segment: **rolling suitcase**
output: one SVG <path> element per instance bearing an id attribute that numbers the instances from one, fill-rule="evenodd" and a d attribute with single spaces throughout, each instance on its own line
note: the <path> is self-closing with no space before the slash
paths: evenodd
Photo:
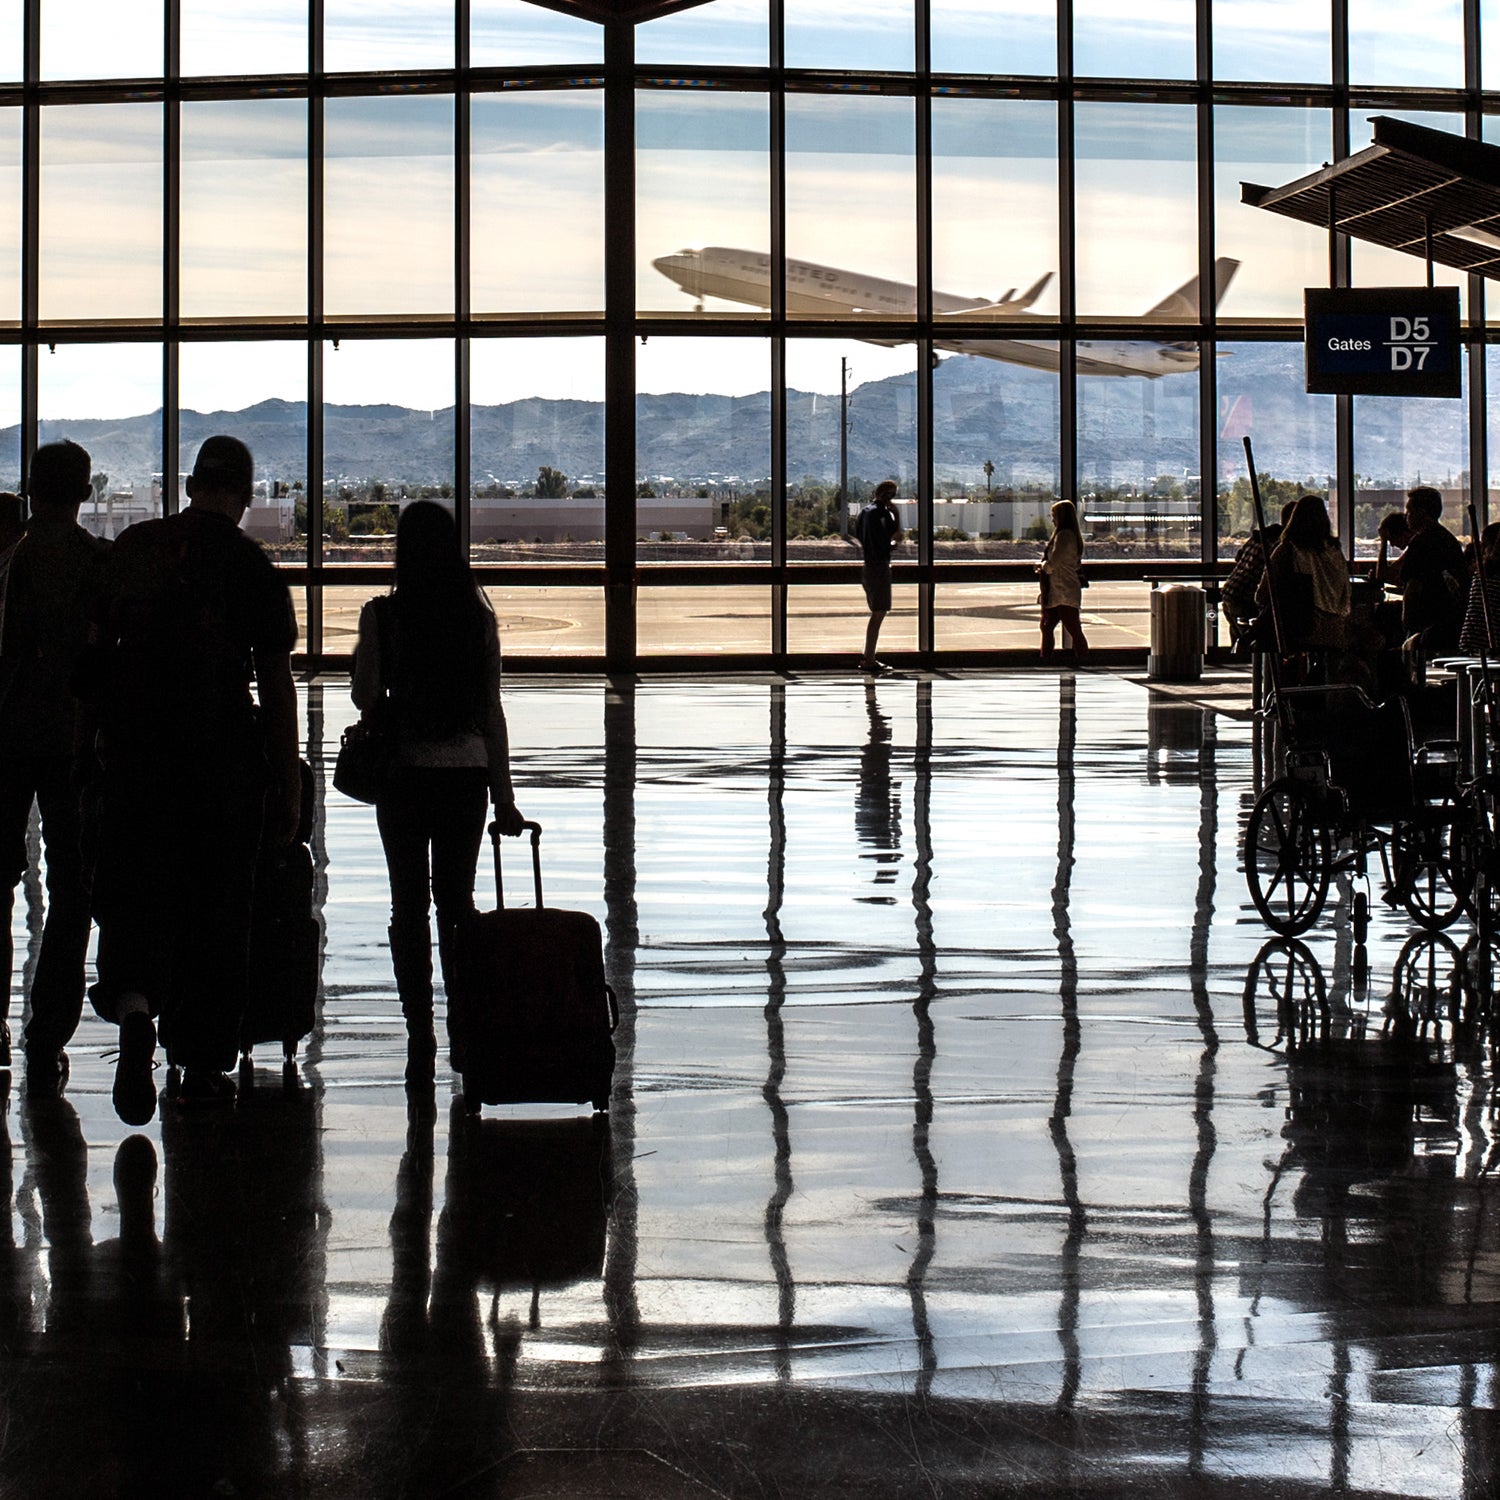
<path id="1" fill-rule="evenodd" d="M 282 848 L 263 848 L 257 866 L 251 928 L 247 1004 L 241 1023 L 240 1052 L 246 1060 L 256 1044 L 280 1043 L 286 1061 L 294 1060 L 298 1045 L 314 1027 L 319 978 L 320 927 L 313 913 L 314 869 L 310 847 L 314 792 L 311 767 L 302 761 L 302 816 L 295 843 Z"/>
<path id="2" fill-rule="evenodd" d="M 536 902 L 535 908 L 507 909 L 504 904 L 499 829 L 490 824 L 499 909 L 467 918 L 452 933 L 447 978 L 450 1054 L 454 1069 L 462 1076 L 464 1104 L 473 1113 L 486 1103 L 591 1103 L 596 1111 L 608 1109 L 615 1056 L 612 1034 L 618 1018 L 614 997 L 604 978 L 602 930 L 592 915 L 543 906 L 540 864 L 540 825 L 528 821 Z"/>

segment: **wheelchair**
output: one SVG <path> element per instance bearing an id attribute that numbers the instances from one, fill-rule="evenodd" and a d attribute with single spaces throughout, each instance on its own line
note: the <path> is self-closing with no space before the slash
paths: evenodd
<path id="1" fill-rule="evenodd" d="M 1243 850 L 1247 886 L 1258 913 L 1272 930 L 1288 938 L 1305 932 L 1318 922 L 1334 879 L 1348 875 L 1355 883 L 1350 918 L 1356 943 L 1364 944 L 1370 917 L 1369 859 L 1377 856 L 1383 878 L 1383 898 L 1429 931 L 1448 927 L 1467 907 L 1475 849 L 1469 826 L 1460 816 L 1460 783 L 1457 741 L 1417 742 L 1406 702 L 1398 697 L 1377 705 L 1356 685 L 1280 686 L 1270 707 L 1279 730 L 1274 759 L 1279 773 L 1255 801 L 1247 821 Z"/>

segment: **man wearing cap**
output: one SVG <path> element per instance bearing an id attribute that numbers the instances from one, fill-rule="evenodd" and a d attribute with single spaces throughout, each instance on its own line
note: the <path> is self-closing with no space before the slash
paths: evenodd
<path id="1" fill-rule="evenodd" d="M 253 460 L 243 442 L 218 435 L 204 441 L 186 485 L 190 504 L 179 514 L 142 522 L 123 533 L 111 552 L 97 624 L 95 657 L 82 685 L 94 702 L 102 789 L 99 856 L 94 881 L 94 911 L 100 934 L 94 1009 L 121 1027 L 113 1095 L 116 1110 L 129 1125 L 145 1124 L 155 1112 L 154 1057 L 158 1025 L 178 1081 L 173 1098 L 183 1105 L 231 1102 L 245 989 L 254 870 L 261 839 L 289 842 L 299 819 L 297 704 L 289 663 L 297 631 L 289 591 L 260 547 L 238 528 L 253 493 Z"/>

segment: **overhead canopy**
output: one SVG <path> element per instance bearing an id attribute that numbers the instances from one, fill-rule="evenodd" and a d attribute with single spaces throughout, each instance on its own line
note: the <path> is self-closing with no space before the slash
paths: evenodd
<path id="1" fill-rule="evenodd" d="M 607 21 L 623 19 L 635 24 L 708 3 L 710 0 L 530 0 L 530 2 L 559 12 L 602 23 Z"/>
<path id="2" fill-rule="evenodd" d="M 1340 162 L 1277 188 L 1242 182 L 1242 202 L 1324 228 L 1334 225 L 1342 233 L 1424 258 L 1430 251 L 1433 262 L 1500 279 L 1500 147 L 1383 116 L 1373 118 L 1374 145 Z"/>

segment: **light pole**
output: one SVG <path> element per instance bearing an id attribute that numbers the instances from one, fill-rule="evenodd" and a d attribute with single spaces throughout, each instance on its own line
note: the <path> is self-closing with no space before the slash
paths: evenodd
<path id="1" fill-rule="evenodd" d="M 986 479 L 986 491 L 987 499 L 990 498 L 992 491 L 992 478 L 995 468 L 993 461 L 987 458 L 984 463 L 983 469 Z"/>

